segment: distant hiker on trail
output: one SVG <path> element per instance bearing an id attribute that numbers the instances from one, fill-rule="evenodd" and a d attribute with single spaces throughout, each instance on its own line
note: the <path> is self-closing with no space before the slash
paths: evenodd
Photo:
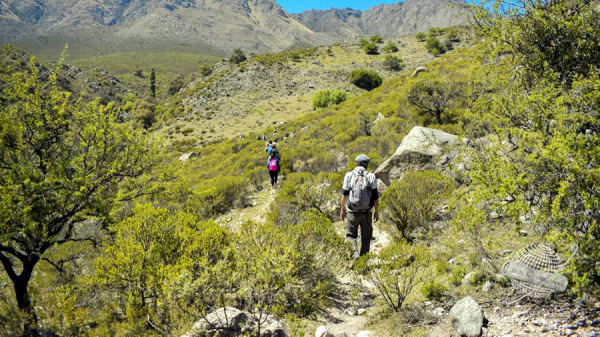
<path id="1" fill-rule="evenodd" d="M 294 137 L 296 131 L 294 130 L 296 129 L 292 130 L 292 132 L 290 136 L 290 137 Z"/>
<path id="2" fill-rule="evenodd" d="M 277 183 L 279 171 L 280 171 L 280 162 L 278 154 L 276 150 L 271 153 L 273 154 L 268 156 L 267 166 L 269 170 L 270 177 L 270 181 L 272 188 Z"/>
<path id="3" fill-rule="evenodd" d="M 261 140 L 261 138 L 260 134 L 258 135 L 257 136 L 257 140 Z"/>
<path id="4" fill-rule="evenodd" d="M 353 248 L 353 253 L 352 258 L 356 259 L 370 251 L 370 242 L 373 234 L 372 215 L 376 223 L 379 218 L 379 196 L 377 188 L 377 180 L 374 174 L 367 171 L 370 160 L 366 155 L 360 154 L 355 159 L 357 166 L 345 175 L 342 188 L 341 209 L 340 218 L 346 222 L 346 239 L 352 242 Z M 361 245 L 359 254 L 357 239 L 359 226 L 361 231 Z"/>
<path id="5" fill-rule="evenodd" d="M 269 153 L 270 154 L 271 154 L 272 148 L 272 141 L 267 141 L 265 147 L 265 151 Z"/>
<path id="6" fill-rule="evenodd" d="M 263 133 L 262 139 L 265 140 L 267 140 L 267 137 L 265 133 Z"/>
<path id="7" fill-rule="evenodd" d="M 272 136 L 274 139 L 277 135 L 277 131 L 275 129 Z"/>

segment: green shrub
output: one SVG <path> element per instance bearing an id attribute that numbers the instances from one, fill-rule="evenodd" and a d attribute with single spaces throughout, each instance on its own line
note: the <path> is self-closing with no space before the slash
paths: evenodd
<path id="1" fill-rule="evenodd" d="M 145 100 L 141 100 L 133 112 L 133 117 L 143 128 L 148 129 L 152 127 L 156 121 L 156 117 L 155 113 L 156 105 L 152 103 Z"/>
<path id="2" fill-rule="evenodd" d="M 408 171 L 401 180 L 393 182 L 382 197 L 382 214 L 383 218 L 395 225 L 405 239 L 412 240 L 412 236 L 418 231 L 426 233 L 431 230 L 431 222 L 434 218 L 434 212 L 446 198 L 448 198 L 453 188 L 453 183 L 451 179 L 436 171 L 428 170 L 423 171 Z"/>
<path id="3" fill-rule="evenodd" d="M 383 51 L 385 52 L 394 53 L 398 51 L 399 50 L 397 45 L 395 43 L 391 42 L 389 42 L 385 47 L 384 45 Z"/>
<path id="4" fill-rule="evenodd" d="M 463 266 L 457 266 L 456 268 L 452 269 L 450 279 L 450 281 L 453 285 L 458 286 L 460 285 L 464 277 L 467 273 L 467 269 Z"/>
<path id="5" fill-rule="evenodd" d="M 363 50 L 367 53 L 365 54 L 374 55 L 378 54 L 378 48 L 375 43 L 371 42 L 369 42 L 363 46 Z"/>
<path id="6" fill-rule="evenodd" d="M 389 70 L 398 71 L 402 70 L 404 68 L 404 64 L 402 59 L 392 55 L 386 55 L 382 64 L 383 67 Z"/>
<path id="7" fill-rule="evenodd" d="M 382 249 L 378 255 L 374 255 L 368 254 L 360 258 L 355 264 L 355 273 L 362 275 L 375 286 L 379 293 L 384 294 L 383 301 L 392 309 L 397 312 L 401 310 L 403 302 L 407 297 L 418 284 L 427 280 L 428 276 L 425 271 L 431 260 L 431 256 L 427 248 L 424 244 L 420 244 L 412 246 L 405 240 L 400 240 L 394 242 L 389 246 Z"/>
<path id="8" fill-rule="evenodd" d="M 458 42 L 460 41 L 458 33 L 458 31 L 456 28 L 452 27 L 447 31 L 446 38 L 451 41 L 454 42 Z"/>
<path id="9" fill-rule="evenodd" d="M 370 37 L 370 40 L 375 43 L 383 43 L 383 39 L 382 37 L 377 35 L 374 35 Z"/>
<path id="10" fill-rule="evenodd" d="M 170 82 L 167 92 L 169 96 L 171 96 L 175 94 L 184 86 L 185 82 L 185 78 L 183 75 L 179 75 L 174 79 Z"/>
<path id="11" fill-rule="evenodd" d="M 203 76 L 207 76 L 213 73 L 213 66 L 209 65 L 211 64 L 203 63 L 199 68 L 199 73 Z"/>
<path id="12" fill-rule="evenodd" d="M 312 100 L 312 104 L 313 108 L 324 108 L 328 106 L 330 101 L 330 91 L 327 89 L 322 89 L 324 90 L 319 90 L 313 95 Z"/>
<path id="13" fill-rule="evenodd" d="M 236 177 L 227 176 L 223 177 L 218 177 L 208 180 L 200 181 L 194 189 L 193 194 L 189 198 L 185 208 L 189 213 L 196 214 L 202 218 L 208 218 L 225 212 L 234 207 L 244 207 L 247 203 L 248 189 L 249 181 L 244 177 Z M 200 190 L 200 186 L 205 187 Z"/>
<path id="14" fill-rule="evenodd" d="M 427 36 L 426 34 L 422 32 L 418 32 L 415 36 L 417 40 L 421 42 L 425 41 L 425 40 Z"/>
<path id="15" fill-rule="evenodd" d="M 283 186 L 270 207 L 270 212 L 267 217 L 271 221 L 277 225 L 297 224 L 300 220 L 300 216 L 304 211 L 315 210 L 331 218 L 335 218 L 338 208 L 338 197 L 336 191 L 341 181 L 339 174 L 330 174 L 322 172 L 316 175 L 308 173 L 295 173 L 289 174 Z"/>
<path id="16" fill-rule="evenodd" d="M 360 39 L 359 44 L 362 45 L 360 46 L 364 48 L 364 46 L 370 43 L 368 40 L 364 39 Z"/>
<path id="17" fill-rule="evenodd" d="M 365 89 L 370 91 L 371 90 L 378 87 L 382 84 L 383 80 L 377 72 L 363 69 L 356 69 L 351 72 L 349 76 L 350 81 L 355 85 L 360 88 Z"/>
<path id="18" fill-rule="evenodd" d="M 330 104 L 336 105 L 341 103 L 345 101 L 348 97 L 348 96 L 347 92 L 340 90 L 337 89 L 332 91 L 329 98 L 330 98 Z"/>
<path id="19" fill-rule="evenodd" d="M 335 90 L 331 91 L 327 89 L 317 91 L 312 98 L 312 104 L 313 108 L 325 108 L 325 107 L 339 104 L 347 99 L 348 95 L 345 91 L 339 90 Z"/>
<path id="20" fill-rule="evenodd" d="M 437 38 L 433 37 L 428 37 L 430 38 L 427 38 L 425 47 L 428 51 L 430 53 L 435 56 L 445 53 L 446 50 L 442 44 Z"/>
<path id="21" fill-rule="evenodd" d="M 245 307 L 251 310 L 257 307 L 261 310 L 259 315 L 268 314 L 261 311 L 271 309 L 276 313 L 281 314 L 289 312 L 302 316 L 306 316 L 324 308 L 327 304 L 327 296 L 333 291 L 336 280 L 336 273 L 343 271 L 343 265 L 350 253 L 349 244 L 337 234 L 333 225 L 326 217 L 315 212 L 302 213 L 299 224 L 278 226 L 271 223 L 261 224 L 247 223 L 243 225 L 235 242 L 239 265 L 236 271 L 240 277 L 241 289 L 240 294 Z"/>
<path id="22" fill-rule="evenodd" d="M 445 29 L 443 28 L 439 28 L 433 27 L 435 28 L 431 28 L 428 32 L 428 37 L 431 37 L 438 36 L 444 33 L 445 31 Z"/>
<path id="23" fill-rule="evenodd" d="M 235 48 L 229 58 L 229 61 L 232 63 L 239 64 L 245 61 L 246 59 L 246 57 L 242 50 L 239 48 Z"/>
<path id="24" fill-rule="evenodd" d="M 431 280 L 431 281 L 424 283 L 421 289 L 421 292 L 423 296 L 427 299 L 431 300 L 436 299 L 434 300 L 439 300 L 443 297 L 445 292 L 447 291 L 447 287 L 440 283 L 434 280 Z"/>

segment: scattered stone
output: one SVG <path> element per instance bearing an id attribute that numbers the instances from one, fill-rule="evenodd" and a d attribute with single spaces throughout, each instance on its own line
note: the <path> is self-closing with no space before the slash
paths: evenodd
<path id="1" fill-rule="evenodd" d="M 320 326 L 316 329 L 315 336 L 316 337 L 334 337 L 330 330 L 326 327 L 324 326 Z"/>
<path id="2" fill-rule="evenodd" d="M 358 331 L 357 337 L 372 337 L 374 336 L 374 332 L 369 330 Z"/>
<path id="3" fill-rule="evenodd" d="M 438 307 L 432 310 L 432 315 L 435 316 L 443 316 L 445 311 L 446 310 L 442 307 Z"/>
<path id="4" fill-rule="evenodd" d="M 511 254 L 512 251 L 510 250 L 504 250 L 502 253 L 503 257 L 504 256 Z"/>
<path id="5" fill-rule="evenodd" d="M 361 308 L 357 310 L 357 314 L 360 315 L 364 314 L 366 311 L 366 309 L 362 308 Z"/>
<path id="6" fill-rule="evenodd" d="M 416 76 L 420 73 L 426 71 L 426 67 L 424 66 L 418 66 L 414 71 L 411 76 L 411 77 L 415 77 Z"/>
<path id="7" fill-rule="evenodd" d="M 527 236 L 528 234 L 528 232 L 523 230 L 522 229 L 519 233 L 519 236 Z"/>
<path id="8" fill-rule="evenodd" d="M 377 117 L 373 122 L 372 124 L 376 124 L 376 123 L 385 119 L 385 117 L 382 113 L 378 113 Z"/>
<path id="9" fill-rule="evenodd" d="M 334 337 L 347 337 L 349 336 L 345 333 L 347 332 L 340 332 L 342 333 L 335 334 Z"/>
<path id="10" fill-rule="evenodd" d="M 482 288 L 482 292 L 486 293 L 490 291 L 492 288 L 493 285 L 488 279 L 483 286 Z"/>
<path id="11" fill-rule="evenodd" d="M 469 296 L 462 299 L 455 304 L 450 311 L 450 315 L 454 327 L 460 335 L 469 336 L 480 336 L 481 334 L 484 321 L 484 313 L 482 307 L 471 297 Z"/>
<path id="12" fill-rule="evenodd" d="M 179 159 L 180 161 L 184 162 L 188 160 L 199 156 L 199 154 L 195 152 L 189 152 L 191 153 L 187 153 L 180 156 Z"/>
<path id="13" fill-rule="evenodd" d="M 497 219 L 501 216 L 495 211 L 493 211 L 489 214 L 489 218 L 492 219 Z"/>

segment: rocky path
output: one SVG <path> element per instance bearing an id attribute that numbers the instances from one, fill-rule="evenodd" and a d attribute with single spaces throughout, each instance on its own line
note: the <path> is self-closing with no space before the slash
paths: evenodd
<path id="1" fill-rule="evenodd" d="M 334 299 L 334 304 L 326 313 L 320 323 L 328 328 L 330 332 L 336 336 L 358 336 L 362 330 L 364 335 L 369 335 L 365 328 L 367 321 L 366 312 L 374 306 L 374 300 L 376 296 L 373 292 L 374 286 L 361 277 L 355 277 L 350 273 L 345 275 L 340 275 L 338 279 L 340 290 Z M 391 236 L 387 232 L 380 230 L 376 223 L 374 226 L 374 235 L 375 239 L 371 244 L 371 251 L 377 253 L 384 247 L 390 244 L 391 240 Z M 341 223 L 336 223 L 336 228 L 344 225 Z M 343 236 L 343 231 L 339 233 Z"/>

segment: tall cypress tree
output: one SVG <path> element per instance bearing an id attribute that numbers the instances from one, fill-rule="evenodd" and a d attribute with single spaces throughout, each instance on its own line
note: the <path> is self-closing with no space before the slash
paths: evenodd
<path id="1" fill-rule="evenodd" d="M 151 95 L 154 99 L 155 98 L 156 92 L 156 86 L 155 82 L 156 78 L 155 76 L 155 72 L 154 68 L 151 68 L 150 79 L 150 89 Z"/>

